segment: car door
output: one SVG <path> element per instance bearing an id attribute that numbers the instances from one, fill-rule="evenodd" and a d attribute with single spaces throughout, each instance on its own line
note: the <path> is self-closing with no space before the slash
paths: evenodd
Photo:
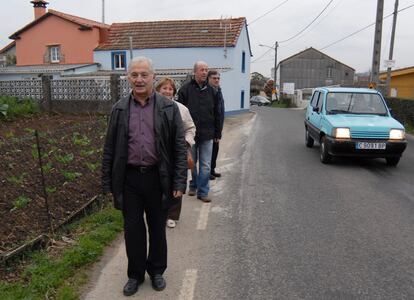
<path id="1" fill-rule="evenodd" d="M 323 93 L 320 91 L 315 91 L 312 97 L 309 107 L 308 106 L 307 118 L 310 125 L 308 129 L 311 135 L 315 138 L 319 137 L 321 118 L 321 113 L 323 104 Z"/>

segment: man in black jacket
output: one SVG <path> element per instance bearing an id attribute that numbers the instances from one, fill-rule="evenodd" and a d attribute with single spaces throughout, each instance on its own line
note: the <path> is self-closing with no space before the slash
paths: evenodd
<path id="1" fill-rule="evenodd" d="M 217 94 L 211 86 L 207 84 L 208 65 L 205 62 L 199 61 L 194 64 L 194 79 L 182 86 L 178 93 L 178 101 L 185 105 L 189 110 L 196 127 L 196 131 L 195 144 L 192 149 L 193 158 L 195 163 L 199 162 L 199 167 L 197 171 L 197 163 L 192 170 L 192 179 L 190 182 L 190 189 L 188 195 L 193 196 L 197 193 L 197 198 L 205 202 L 209 202 L 212 200 L 208 197 L 209 189 L 209 182 L 211 163 L 213 140 L 218 140 L 221 138 L 220 121 L 220 115 L 219 104 Z"/>
<path id="2" fill-rule="evenodd" d="M 166 285 L 163 274 L 167 266 L 167 245 L 165 227 L 168 207 L 174 203 L 174 198 L 179 198 L 185 192 L 187 175 L 186 146 L 181 118 L 177 105 L 153 91 L 153 83 L 155 76 L 151 60 L 145 57 L 138 57 L 133 59 L 128 67 L 128 79 L 132 89 L 131 94 L 117 102 L 112 109 L 103 151 L 102 172 L 102 179 L 103 191 L 113 195 L 115 207 L 123 212 L 126 250 L 128 259 L 128 280 L 123 290 L 124 295 L 129 296 L 135 294 L 145 277 L 145 271 L 149 274 L 154 289 L 158 291 L 163 290 Z M 145 211 L 149 235 L 149 250 L 147 256 L 147 230 L 143 217 Z"/>
<path id="3" fill-rule="evenodd" d="M 216 70 L 210 70 L 208 73 L 208 81 L 209 85 L 213 87 L 216 92 L 219 101 L 220 121 L 220 137 L 223 128 L 224 122 L 224 112 L 225 114 L 224 100 L 221 89 L 220 84 L 220 73 Z M 211 163 L 210 180 L 213 180 L 217 177 L 221 177 L 221 174 L 215 171 L 219 148 L 219 144 L 220 140 L 216 138 L 213 142 L 212 155 Z"/>

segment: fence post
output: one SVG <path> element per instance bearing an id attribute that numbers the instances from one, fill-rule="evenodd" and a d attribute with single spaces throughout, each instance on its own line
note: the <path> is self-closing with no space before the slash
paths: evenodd
<path id="1" fill-rule="evenodd" d="M 112 103 L 116 103 L 120 98 L 120 90 L 119 92 L 120 86 L 120 75 L 118 74 L 111 74 L 110 77 L 110 91 L 111 99 Z"/>
<path id="2" fill-rule="evenodd" d="M 52 99 L 51 90 L 51 82 L 52 76 L 48 75 L 42 75 L 41 79 L 42 81 L 42 100 L 41 104 L 42 108 L 48 110 L 46 111 L 50 112 L 52 108 L 52 102 L 51 104 Z"/>
<path id="3" fill-rule="evenodd" d="M 35 130 L 35 134 L 37 149 L 38 158 L 40 174 L 41 176 L 41 181 L 45 203 L 46 213 L 48 220 L 49 228 L 49 232 L 54 235 L 54 229 L 53 227 L 51 215 L 48 202 L 48 193 L 47 195 L 45 180 L 43 170 L 43 166 L 40 146 L 39 135 L 37 130 Z"/>

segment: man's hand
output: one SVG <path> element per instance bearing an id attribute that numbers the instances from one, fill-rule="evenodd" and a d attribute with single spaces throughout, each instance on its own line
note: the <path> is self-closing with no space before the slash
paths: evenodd
<path id="1" fill-rule="evenodd" d="M 217 143 L 221 140 L 219 138 L 215 138 L 214 141 L 216 143 Z"/>
<path id="2" fill-rule="evenodd" d="M 173 196 L 174 198 L 178 198 L 182 196 L 183 194 L 183 192 L 181 191 L 173 191 Z"/>

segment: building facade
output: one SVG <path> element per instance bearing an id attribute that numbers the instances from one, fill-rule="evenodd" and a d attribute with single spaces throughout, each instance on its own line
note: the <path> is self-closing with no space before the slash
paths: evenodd
<path id="1" fill-rule="evenodd" d="M 346 65 L 331 57 L 311 47 L 305 50 L 283 60 L 279 64 L 279 74 L 280 86 L 283 93 L 283 87 L 284 83 L 294 83 L 294 89 L 313 88 L 323 86 L 330 86 L 334 85 L 347 86 L 353 86 L 355 69 Z"/>
<path id="2" fill-rule="evenodd" d="M 249 109 L 250 87 L 250 64 L 251 52 L 249 38 L 245 18 L 234 18 L 234 19 L 161 21 L 151 22 L 113 23 L 108 34 L 108 42 L 97 47 L 94 53 L 94 61 L 102 65 L 102 70 L 125 71 L 131 58 L 137 56 L 147 56 L 153 60 L 155 69 L 161 73 L 177 70 L 185 70 L 191 74 L 194 63 L 200 60 L 204 61 L 208 64 L 210 69 L 218 69 L 221 73 L 221 83 L 225 104 L 225 112 L 234 112 Z"/>
<path id="3" fill-rule="evenodd" d="M 104 42 L 109 26 L 95 21 L 67 14 L 50 9 L 46 11 L 47 2 L 40 0 L 33 1 L 35 19 L 33 21 L 11 35 L 9 38 L 15 40 L 16 56 L 16 66 L 23 66 L 61 64 L 89 64 L 93 63 L 93 51 L 99 44 Z"/>
<path id="4" fill-rule="evenodd" d="M 390 91 L 390 96 L 393 97 L 414 100 L 414 66 L 412 67 L 402 68 L 400 69 L 392 70 L 391 74 Z M 386 81 L 387 73 L 385 72 L 381 72 L 379 78 L 380 80 L 384 82 Z"/>

